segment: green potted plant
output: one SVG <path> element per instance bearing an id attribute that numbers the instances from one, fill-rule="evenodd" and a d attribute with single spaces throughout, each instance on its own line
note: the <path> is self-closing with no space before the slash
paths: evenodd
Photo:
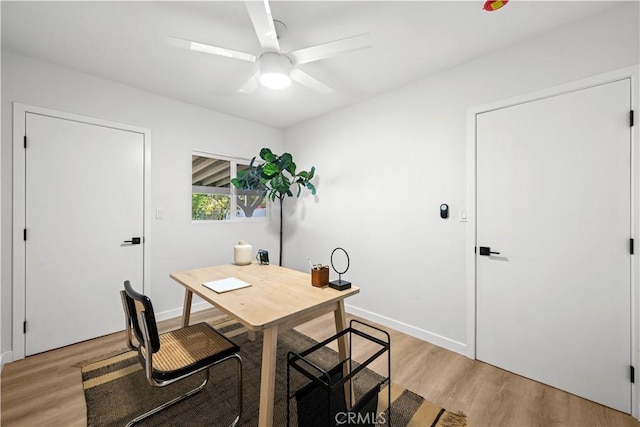
<path id="1" fill-rule="evenodd" d="M 255 209 L 261 205 L 267 191 L 267 187 L 262 183 L 261 168 L 254 166 L 255 156 L 251 161 L 247 169 L 238 171 L 237 178 L 232 179 L 232 183 L 237 189 L 238 196 L 245 196 L 236 198 L 238 206 L 244 213 L 245 217 L 252 217 Z"/>
<path id="2" fill-rule="evenodd" d="M 256 190 L 264 197 L 268 197 L 273 203 L 278 198 L 280 207 L 279 254 L 279 265 L 282 266 L 283 214 L 283 204 L 285 197 L 293 197 L 292 187 L 297 186 L 296 198 L 300 196 L 303 188 L 308 189 L 315 196 L 317 188 L 310 182 L 315 174 L 315 166 L 308 171 L 297 171 L 295 163 L 291 154 L 287 153 L 276 155 L 268 148 L 261 148 L 260 157 L 265 163 L 255 165 L 255 157 L 252 159 L 248 169 L 239 172 L 238 177 L 231 180 L 232 184 L 240 190 Z"/>

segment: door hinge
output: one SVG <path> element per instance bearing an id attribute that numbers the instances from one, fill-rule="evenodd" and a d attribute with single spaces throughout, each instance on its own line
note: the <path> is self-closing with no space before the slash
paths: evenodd
<path id="1" fill-rule="evenodd" d="M 631 110 L 629 115 L 630 123 L 630 127 L 633 127 L 634 125 L 634 110 Z"/>
<path id="2" fill-rule="evenodd" d="M 24 147 L 26 150 L 27 146 L 27 137 L 25 134 L 24 139 Z"/>
<path id="3" fill-rule="evenodd" d="M 635 383 L 635 368 L 632 366 L 630 366 L 630 379 L 631 383 Z"/>
<path id="4" fill-rule="evenodd" d="M 26 319 L 23 323 L 23 334 L 26 334 Z"/>
<path id="5" fill-rule="evenodd" d="M 26 227 L 23 231 L 23 240 L 26 241 L 27 239 L 27 231 Z"/>
<path id="6" fill-rule="evenodd" d="M 634 254 L 634 240 L 632 237 L 630 240 L 630 254 Z"/>

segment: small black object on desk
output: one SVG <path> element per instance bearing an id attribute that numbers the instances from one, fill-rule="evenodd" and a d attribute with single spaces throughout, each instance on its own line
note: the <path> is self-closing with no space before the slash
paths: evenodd
<path id="1" fill-rule="evenodd" d="M 341 279 L 341 275 L 345 273 L 349 269 L 350 263 L 349 257 L 347 252 L 343 248 L 337 247 L 332 251 L 331 258 L 331 264 L 332 268 L 335 272 L 339 274 L 339 280 L 329 281 L 329 287 L 339 290 L 345 290 L 351 288 L 351 282 L 347 281 Z M 341 250 L 346 256 L 347 261 L 347 265 L 344 271 L 339 271 L 335 268 L 333 260 L 334 255 L 337 250 Z"/>
<path id="2" fill-rule="evenodd" d="M 256 260 L 258 260 L 260 265 L 269 265 L 269 255 L 267 250 L 260 249 L 257 254 L 256 256 Z"/>

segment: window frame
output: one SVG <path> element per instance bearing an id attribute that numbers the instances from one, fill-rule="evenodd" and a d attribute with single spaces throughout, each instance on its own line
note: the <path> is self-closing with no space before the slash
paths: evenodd
<path id="1" fill-rule="evenodd" d="M 217 223 L 225 223 L 255 221 L 259 222 L 268 220 L 270 216 L 270 202 L 265 195 L 264 200 L 266 201 L 265 208 L 265 216 L 254 217 L 237 216 L 238 208 L 238 190 L 230 181 L 228 193 L 221 187 L 215 187 L 191 185 L 191 192 L 192 198 L 194 193 L 204 194 L 227 195 L 230 197 L 229 208 L 231 218 L 222 220 L 210 219 L 194 220 L 192 211 L 191 220 L 192 224 Z M 230 180 L 237 178 L 238 165 L 250 166 L 251 159 L 236 157 L 210 152 L 199 150 L 192 150 L 191 155 L 230 162 Z M 193 175 L 193 166 L 191 166 L 191 178 Z"/>

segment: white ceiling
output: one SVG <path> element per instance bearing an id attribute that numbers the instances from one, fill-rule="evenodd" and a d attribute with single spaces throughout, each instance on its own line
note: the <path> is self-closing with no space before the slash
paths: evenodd
<path id="1" fill-rule="evenodd" d="M 164 36 L 169 35 L 256 54 L 261 50 L 243 1 L 174 1 L 44 2 L 2 1 L 2 48 L 187 102 L 279 128 L 284 128 L 407 84 L 492 51 L 614 6 L 616 2 L 600 1 L 512 1 L 499 11 L 488 13 L 482 9 L 483 0 L 470 1 L 275 1 L 270 3 L 274 18 L 285 23 L 288 31 L 280 39 L 281 50 L 288 51 L 368 32 L 373 35 L 374 47 L 299 66 L 306 72 L 334 89 L 330 95 L 317 94 L 297 84 L 282 92 L 261 88 L 249 96 L 236 91 L 257 69 L 257 64 L 180 49 L 168 45 Z"/>

